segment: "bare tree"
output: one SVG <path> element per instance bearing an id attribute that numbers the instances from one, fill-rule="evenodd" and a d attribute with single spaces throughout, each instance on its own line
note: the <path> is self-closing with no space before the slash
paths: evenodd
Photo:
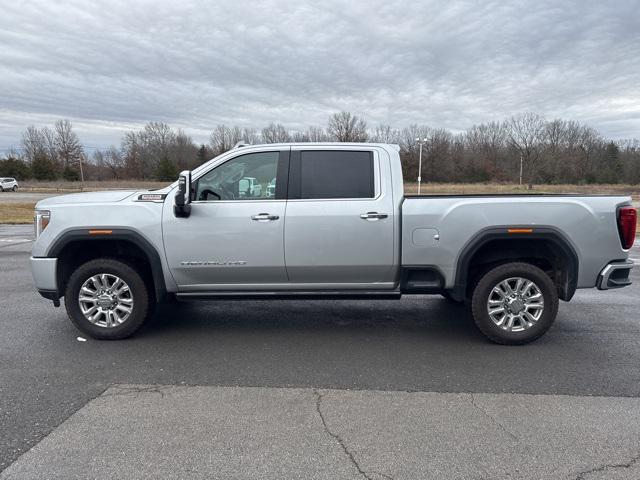
<path id="1" fill-rule="evenodd" d="M 365 142 L 367 139 L 366 122 L 349 112 L 344 111 L 334 114 L 329 118 L 328 127 L 328 132 L 330 137 L 339 142 Z"/>
<path id="2" fill-rule="evenodd" d="M 183 130 L 178 130 L 169 149 L 169 155 L 168 157 L 171 162 L 177 165 L 178 170 L 185 170 L 193 168 L 198 165 L 196 161 L 198 154 L 198 150 L 191 137 L 185 134 Z"/>
<path id="3" fill-rule="evenodd" d="M 292 142 L 301 143 L 305 143 L 309 142 L 309 139 L 306 133 L 307 132 L 296 131 L 295 130 L 291 136 L 291 140 Z"/>
<path id="4" fill-rule="evenodd" d="M 170 161 L 170 155 L 171 149 L 176 141 L 176 133 L 169 125 L 163 122 L 149 122 L 138 134 L 139 143 L 142 148 L 140 152 L 141 156 L 144 178 L 154 178 L 156 172 L 160 165 Z"/>
<path id="5" fill-rule="evenodd" d="M 370 141 L 374 143 L 382 143 L 395 144 L 399 143 L 400 139 L 400 132 L 396 129 L 391 127 L 390 125 L 380 124 L 375 129 L 372 136 L 371 135 Z"/>
<path id="6" fill-rule="evenodd" d="M 521 154 L 525 179 L 531 188 L 536 181 L 573 183 L 588 182 L 640 182 L 640 141 L 634 139 L 614 142 L 605 139 L 595 129 L 577 122 L 558 119 L 547 122 L 539 115 L 528 113 L 500 122 L 491 122 L 474 126 L 456 136 L 447 130 L 414 125 L 399 130 L 382 123 L 369 132 L 371 142 L 399 143 L 403 171 L 408 182 L 416 179 L 418 168 L 418 137 L 423 141 L 423 177 L 430 181 L 460 181 L 469 182 L 517 180 Z M 280 124 L 274 122 L 258 133 L 255 129 L 218 125 L 210 135 L 211 147 L 196 145 L 188 135 L 162 122 L 151 122 L 139 130 L 127 132 L 122 139 L 120 149 L 97 150 L 90 164 L 85 163 L 87 175 L 94 178 L 135 179 L 170 178 L 180 169 L 190 169 L 231 148 L 240 140 L 248 142 L 285 142 L 365 141 L 368 135 L 365 122 L 348 112 L 339 112 L 330 117 L 328 130 L 313 125 L 303 132 L 290 133 Z M 21 156 L 28 164 L 27 174 L 39 179 L 55 179 L 65 174 L 64 166 L 75 166 L 84 153 L 70 122 L 62 120 L 55 123 L 54 128 L 30 126 L 22 133 L 22 154 L 9 154 L 10 159 Z"/>
<path id="7" fill-rule="evenodd" d="M 418 175 L 419 145 L 417 140 L 427 138 L 432 129 L 427 126 L 420 126 L 413 124 L 408 127 L 403 128 L 399 134 L 400 153 L 404 176 L 409 181 L 416 181 Z"/>
<path id="8" fill-rule="evenodd" d="M 60 168 L 61 167 L 61 163 L 59 159 L 55 143 L 55 134 L 54 130 L 46 126 L 41 129 L 45 143 L 48 157 Z"/>
<path id="9" fill-rule="evenodd" d="M 83 147 L 76 133 L 73 131 L 71 122 L 67 120 L 59 120 L 54 124 L 55 135 L 53 142 L 55 146 L 56 154 L 57 159 L 63 169 L 68 167 L 77 168 L 82 160 L 84 155 Z"/>
<path id="10" fill-rule="evenodd" d="M 22 146 L 26 160 L 31 163 L 40 156 L 47 154 L 47 147 L 45 138 L 42 131 L 31 124 L 22 134 Z"/>
<path id="11" fill-rule="evenodd" d="M 282 124 L 271 123 L 271 124 L 262 130 L 262 141 L 265 143 L 283 143 L 291 141 L 291 136 Z"/>
<path id="12" fill-rule="evenodd" d="M 242 130 L 238 127 L 227 127 L 226 125 L 220 124 L 214 129 L 210 135 L 210 145 L 216 156 L 231 149 L 238 142 L 242 139 Z"/>
<path id="13" fill-rule="evenodd" d="M 581 172 L 580 179 L 588 181 L 595 180 L 595 163 L 594 158 L 596 155 L 598 150 L 602 149 L 605 142 L 599 133 L 593 128 L 586 126 L 582 126 L 579 133 L 578 148 L 580 153 L 579 158 L 580 165 L 579 168 Z M 639 166 L 639 172 L 640 170 L 640 163 Z"/>
<path id="14" fill-rule="evenodd" d="M 93 170 L 100 180 L 107 178 L 117 180 L 124 177 L 124 172 L 126 165 L 126 163 L 122 154 L 116 147 L 112 146 L 105 150 L 96 149 L 94 152 L 92 157 L 93 163 L 97 168 Z"/>
<path id="15" fill-rule="evenodd" d="M 121 142 L 121 150 L 127 173 L 127 177 L 132 178 L 140 179 L 144 178 L 143 153 L 143 148 L 136 132 L 130 131 L 132 132 L 126 132 Z"/>
<path id="16" fill-rule="evenodd" d="M 307 137 L 307 141 L 317 143 L 322 142 L 326 142 L 330 140 L 329 136 L 323 127 L 311 126 L 305 131 L 305 136 Z"/>
<path id="17" fill-rule="evenodd" d="M 241 135 L 241 139 L 249 144 L 257 144 L 259 141 L 259 136 L 255 128 L 243 128 L 242 131 Z"/>
<path id="18" fill-rule="evenodd" d="M 515 149 L 518 154 L 522 156 L 529 190 L 533 188 L 533 184 L 537 176 L 537 169 L 542 147 L 546 134 L 545 125 L 545 121 L 543 117 L 534 113 L 526 113 L 521 115 L 512 117 L 506 122 L 506 128 L 508 141 L 510 146 Z"/>
<path id="19" fill-rule="evenodd" d="M 463 146 L 467 163 L 466 167 L 469 171 L 471 176 L 479 180 L 487 180 L 491 178 L 500 177 L 499 168 L 500 155 L 504 151 L 506 134 L 503 124 L 496 122 L 491 122 L 486 124 L 475 125 L 466 131 L 462 136 Z"/>

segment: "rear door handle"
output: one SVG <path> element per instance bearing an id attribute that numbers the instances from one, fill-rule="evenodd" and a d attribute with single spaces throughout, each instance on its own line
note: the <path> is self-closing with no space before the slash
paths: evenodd
<path id="1" fill-rule="evenodd" d="M 279 215 L 271 215 L 268 213 L 259 213 L 261 214 L 254 215 L 250 218 L 253 219 L 251 220 L 264 222 L 277 220 L 279 219 Z"/>
<path id="2" fill-rule="evenodd" d="M 384 213 L 372 212 L 368 212 L 360 215 L 360 218 L 367 220 L 372 220 L 383 219 L 388 217 L 388 214 Z"/>

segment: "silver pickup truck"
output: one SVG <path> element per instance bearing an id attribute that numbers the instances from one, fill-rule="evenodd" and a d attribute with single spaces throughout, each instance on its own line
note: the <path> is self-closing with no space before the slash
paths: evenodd
<path id="1" fill-rule="evenodd" d="M 577 288 L 612 289 L 629 285 L 632 263 L 627 256 L 635 237 L 636 212 L 627 196 L 521 195 L 405 196 L 398 146 L 383 144 L 319 144 L 241 145 L 190 172 L 182 172 L 177 182 L 161 190 L 134 192 L 117 191 L 75 194 L 49 198 L 36 204 L 36 238 L 30 263 L 38 292 L 58 306 L 63 295 L 69 317 L 79 330 L 97 339 L 120 339 L 135 333 L 158 304 L 169 299 L 398 299 L 404 294 L 439 294 L 454 302 L 468 302 L 477 327 L 493 342 L 522 345 L 546 333 L 556 317 L 559 298 L 569 302 Z"/>

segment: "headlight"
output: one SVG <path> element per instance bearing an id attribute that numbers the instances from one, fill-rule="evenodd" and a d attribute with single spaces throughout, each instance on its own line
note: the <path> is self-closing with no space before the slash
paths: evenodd
<path id="1" fill-rule="evenodd" d="M 34 219 L 35 234 L 36 240 L 39 236 L 49 224 L 51 215 L 50 211 L 46 210 L 35 210 Z"/>

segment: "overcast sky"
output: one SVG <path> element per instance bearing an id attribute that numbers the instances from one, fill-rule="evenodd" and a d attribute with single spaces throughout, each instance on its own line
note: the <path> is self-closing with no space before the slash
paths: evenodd
<path id="1" fill-rule="evenodd" d="M 526 111 L 587 122 L 611 138 L 640 137 L 640 0 L 578 1 L 394 1 L 390 0 L 286 2 L 282 1 L 116 1 L 0 0 L 0 150 L 19 145 L 21 131 L 31 124 L 44 125 L 63 117 L 71 120 L 84 143 L 91 147 L 118 144 L 122 132 L 158 119 L 185 130 L 197 141 L 206 141 L 209 132 L 217 123 L 259 127 L 278 121 L 292 130 L 304 130 L 309 124 L 325 125 L 330 113 L 346 109 L 363 116 L 371 127 L 382 122 L 401 127 L 416 123 L 456 130 Z"/>

